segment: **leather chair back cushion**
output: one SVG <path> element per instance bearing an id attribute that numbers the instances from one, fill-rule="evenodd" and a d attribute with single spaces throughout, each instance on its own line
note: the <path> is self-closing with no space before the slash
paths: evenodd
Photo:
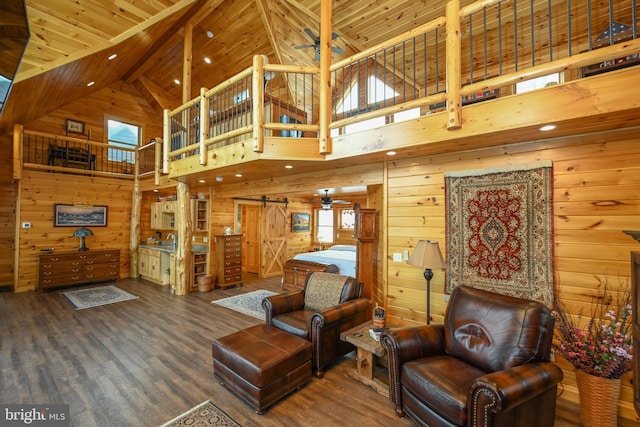
<path id="1" fill-rule="evenodd" d="M 308 276 L 305 288 L 305 310 L 310 310 L 321 311 L 325 309 L 342 303 L 342 296 L 345 285 L 352 278 L 348 276 L 344 276 L 332 273 L 318 272 L 314 272 Z"/>
<path id="2" fill-rule="evenodd" d="M 497 294 L 475 289 L 465 286 L 457 286 L 452 293 L 445 317 L 444 333 L 445 339 L 445 351 L 450 355 L 461 359 L 487 372 L 501 371 L 524 363 L 548 360 L 553 329 L 553 318 L 550 310 L 541 303 Z"/>

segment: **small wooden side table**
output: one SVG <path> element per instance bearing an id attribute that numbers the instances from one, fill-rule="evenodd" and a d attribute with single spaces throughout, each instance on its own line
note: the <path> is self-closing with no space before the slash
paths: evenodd
<path id="1" fill-rule="evenodd" d="M 348 342 L 352 344 L 356 347 L 356 368 L 347 371 L 348 376 L 369 386 L 384 396 L 388 396 L 389 392 L 387 384 L 374 376 L 375 357 L 381 358 L 385 356 L 386 352 L 379 342 L 370 337 L 369 331 L 372 327 L 372 321 L 368 321 L 349 330 L 342 332 L 340 336 L 342 341 Z"/>

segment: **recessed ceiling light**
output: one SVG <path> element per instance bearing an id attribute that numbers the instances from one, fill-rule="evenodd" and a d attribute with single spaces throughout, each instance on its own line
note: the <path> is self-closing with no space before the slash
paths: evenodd
<path id="1" fill-rule="evenodd" d="M 390 156 L 396 155 L 396 152 L 394 151 L 388 151 L 386 154 Z"/>
<path id="2" fill-rule="evenodd" d="M 160 191 L 157 189 L 153 189 L 153 192 L 157 192 L 156 193 Z"/>
<path id="3" fill-rule="evenodd" d="M 174 79 L 174 83 L 177 85 L 180 85 L 180 80 L 178 79 Z"/>
<path id="4" fill-rule="evenodd" d="M 284 167 L 287 169 L 291 169 L 294 167 L 291 165 L 285 165 Z"/>
<path id="5" fill-rule="evenodd" d="M 203 179 L 201 179 L 197 182 L 201 183 L 205 183 L 206 181 Z"/>
<path id="6" fill-rule="evenodd" d="M 546 125 L 539 128 L 540 131 L 550 131 L 556 129 L 557 126 L 553 124 L 548 124 L 550 125 Z"/>
<path id="7" fill-rule="evenodd" d="M 211 64 L 212 62 L 212 60 L 208 57 L 204 57 L 204 62 L 208 64 Z"/>
<path id="8" fill-rule="evenodd" d="M 210 39 L 214 37 L 214 35 L 211 31 L 207 31 L 207 33 L 206 33 L 208 38 L 210 38 Z"/>
<path id="9" fill-rule="evenodd" d="M 117 57 L 117 53 L 115 53 L 111 55 L 108 58 L 108 60 L 112 60 L 116 58 Z"/>
<path id="10" fill-rule="evenodd" d="M 87 87 L 90 87 L 94 85 L 95 83 L 96 82 L 92 81 L 88 83 L 87 82 Z"/>
<path id="11" fill-rule="evenodd" d="M 235 174 L 236 177 L 240 177 L 244 176 L 240 173 Z"/>

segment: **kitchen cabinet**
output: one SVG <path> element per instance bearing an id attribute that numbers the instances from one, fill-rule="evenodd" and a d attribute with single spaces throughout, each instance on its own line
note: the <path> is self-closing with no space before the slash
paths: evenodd
<path id="1" fill-rule="evenodd" d="M 151 204 L 151 228 L 155 230 L 175 230 L 175 223 L 176 201 L 169 201 L 167 202 L 159 202 Z"/>
<path id="2" fill-rule="evenodd" d="M 162 272 L 161 265 L 161 255 L 160 250 L 158 250 L 147 248 L 138 248 L 138 271 L 141 278 L 157 283 L 161 283 Z"/>

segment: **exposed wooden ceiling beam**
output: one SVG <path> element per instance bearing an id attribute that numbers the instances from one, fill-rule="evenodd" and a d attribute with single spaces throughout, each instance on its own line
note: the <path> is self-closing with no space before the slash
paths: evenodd
<path id="1" fill-rule="evenodd" d="M 266 0 L 254 0 L 260 12 L 263 24 L 264 24 L 270 44 L 273 50 L 275 58 L 277 63 L 281 64 L 283 63 L 281 53 L 280 45 L 273 30 L 273 24 L 270 15 L 270 2 Z"/>
<path id="2" fill-rule="evenodd" d="M 178 107 L 180 104 L 179 100 L 171 99 L 164 95 L 167 93 L 157 84 L 150 79 L 144 76 L 140 76 L 134 83 L 134 85 L 145 97 L 151 106 L 157 105 L 159 111 L 166 109 L 172 110 Z"/>

